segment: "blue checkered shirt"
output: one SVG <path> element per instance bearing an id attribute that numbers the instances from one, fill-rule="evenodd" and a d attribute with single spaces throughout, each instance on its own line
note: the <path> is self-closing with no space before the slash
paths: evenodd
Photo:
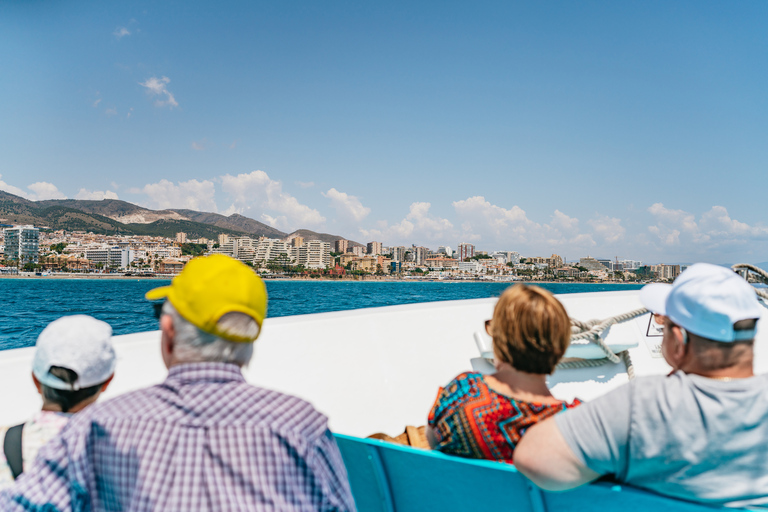
<path id="1" fill-rule="evenodd" d="M 199 363 L 174 366 L 163 384 L 122 395 L 112 400 L 90 406 L 73 418 L 58 437 L 41 450 L 34 464 L 17 481 L 14 487 L 0 496 L 0 510 L 55 511 L 160 511 L 355 510 L 344 464 L 325 417 L 301 399 L 246 384 L 238 366 L 221 363 Z"/>

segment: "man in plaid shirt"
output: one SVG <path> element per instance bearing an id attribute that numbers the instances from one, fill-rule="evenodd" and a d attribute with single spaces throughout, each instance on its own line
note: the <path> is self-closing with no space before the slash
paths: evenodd
<path id="1" fill-rule="evenodd" d="M 14 487 L 0 496 L 0 510 L 111 511 L 189 510 L 212 511 L 245 510 L 355 510 L 344 464 L 324 416 L 299 398 L 247 385 L 239 368 L 250 360 L 266 311 L 266 290 L 262 281 L 245 265 L 222 254 L 193 259 L 171 285 L 148 292 L 147 299 L 165 299 L 160 320 L 162 357 L 170 372 L 164 383 L 91 406 L 76 416 L 54 440 L 41 450 L 33 466 L 21 476 Z"/>

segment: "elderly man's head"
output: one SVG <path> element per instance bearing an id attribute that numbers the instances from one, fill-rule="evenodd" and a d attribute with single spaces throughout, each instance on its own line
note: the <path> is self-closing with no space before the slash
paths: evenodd
<path id="1" fill-rule="evenodd" d="M 664 333 L 662 352 L 668 363 L 675 369 L 695 368 L 708 372 L 721 370 L 741 365 L 751 367 L 753 356 L 752 348 L 756 330 L 756 323 L 763 312 L 752 286 L 728 268 L 701 263 L 692 266 L 680 275 L 673 285 L 655 284 L 645 286 L 641 292 L 641 301 L 649 310 L 658 315 L 663 315 Z"/>
<path id="2" fill-rule="evenodd" d="M 213 362 L 233 363 L 241 366 L 248 363 L 253 353 L 253 343 L 259 335 L 266 315 L 267 297 L 265 285 L 249 266 L 223 255 L 212 255 L 191 260 L 179 276 L 172 281 L 171 285 L 152 290 L 145 296 L 151 300 L 165 298 L 160 323 L 162 334 L 162 354 L 167 367 L 182 363 Z"/>

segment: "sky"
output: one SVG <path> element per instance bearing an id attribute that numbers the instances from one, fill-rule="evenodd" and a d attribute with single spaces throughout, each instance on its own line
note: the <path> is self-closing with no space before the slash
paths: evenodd
<path id="1" fill-rule="evenodd" d="M 387 245 L 455 246 L 466 241 L 485 251 L 512 250 L 524 255 L 634 259 L 649 263 L 768 262 L 768 230 L 765 201 L 768 179 L 768 3 L 761 1 L 491 2 L 199 1 L 132 2 L 13 0 L 0 3 L 0 189 L 32 199 L 70 198 L 89 199 L 117 198 L 154 209 L 183 208 L 249 216 L 287 232 L 302 228 L 337 234 L 359 242 L 380 241 Z"/>

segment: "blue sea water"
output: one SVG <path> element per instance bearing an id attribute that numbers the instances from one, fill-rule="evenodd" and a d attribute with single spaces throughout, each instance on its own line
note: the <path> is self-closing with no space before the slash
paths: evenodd
<path id="1" fill-rule="evenodd" d="M 143 298 L 146 292 L 155 287 L 165 285 L 169 281 L 146 279 L 0 279 L 0 302 L 3 306 L 0 315 L 0 350 L 34 345 L 37 336 L 46 325 L 60 316 L 78 314 L 88 314 L 112 324 L 115 334 L 124 334 L 158 329 L 150 303 Z M 432 282 L 267 281 L 269 299 L 268 316 L 273 317 L 423 302 L 495 297 L 510 285 L 505 283 L 462 282 L 458 283 Z M 540 284 L 554 293 L 569 293 L 625 289 L 638 289 L 640 285 L 562 283 Z"/>

